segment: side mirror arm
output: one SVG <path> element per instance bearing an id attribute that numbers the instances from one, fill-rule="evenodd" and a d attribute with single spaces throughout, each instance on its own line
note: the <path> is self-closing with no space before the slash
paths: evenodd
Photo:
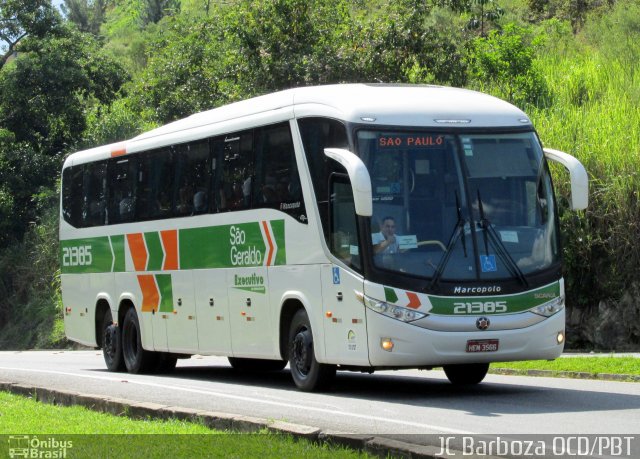
<path id="1" fill-rule="evenodd" d="M 370 176 L 367 167 L 359 157 L 348 150 L 335 148 L 326 148 L 324 151 L 325 155 L 341 164 L 347 171 L 353 191 L 355 211 L 358 216 L 368 217 L 372 216 L 372 188 Z"/>
<path id="2" fill-rule="evenodd" d="M 548 148 L 543 148 L 546 159 L 562 164 L 570 173 L 571 191 L 571 210 L 582 210 L 587 208 L 588 204 L 588 175 L 583 165 L 574 157 L 564 152 Z"/>

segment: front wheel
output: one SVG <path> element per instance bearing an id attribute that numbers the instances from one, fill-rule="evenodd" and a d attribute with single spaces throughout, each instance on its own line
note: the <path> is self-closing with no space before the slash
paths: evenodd
<path id="1" fill-rule="evenodd" d="M 123 371 L 125 367 L 122 352 L 122 346 L 121 335 L 119 327 L 113 323 L 112 315 L 110 309 L 107 309 L 102 320 L 102 344 L 103 356 L 108 370 L 112 372 L 118 372 Z"/>
<path id="2" fill-rule="evenodd" d="M 152 371 L 156 368 L 157 360 L 157 356 L 154 352 L 147 351 L 142 347 L 141 340 L 141 332 L 138 318 L 135 310 L 132 306 L 127 312 L 124 319 L 122 329 L 122 346 L 124 361 L 126 368 L 129 373 L 144 373 Z"/>
<path id="3" fill-rule="evenodd" d="M 487 374 L 489 367 L 489 363 L 482 363 L 478 364 L 467 364 L 447 365 L 443 367 L 445 374 L 451 383 L 457 385 L 472 385 L 480 383 Z"/>
<path id="4" fill-rule="evenodd" d="M 331 385 L 336 373 L 336 365 L 321 364 L 315 359 L 313 337 L 309 320 L 306 311 L 301 309 L 294 316 L 291 323 L 289 335 L 289 363 L 292 377 L 297 387 L 304 391 L 316 391 L 326 389 Z"/>

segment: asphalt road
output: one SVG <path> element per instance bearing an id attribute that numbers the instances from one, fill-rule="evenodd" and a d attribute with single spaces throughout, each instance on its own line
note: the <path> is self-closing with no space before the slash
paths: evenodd
<path id="1" fill-rule="evenodd" d="M 441 371 L 385 371 L 371 375 L 339 372 L 333 390 L 328 393 L 303 393 L 296 390 L 288 370 L 272 373 L 238 373 L 231 368 L 225 358 L 196 356 L 180 362 L 172 375 L 135 375 L 107 372 L 100 351 L 38 351 L 18 352 L 0 351 L 0 380 L 168 405 L 245 415 L 318 427 L 324 431 L 376 435 L 418 443 L 426 442 L 424 434 L 467 435 L 569 434 L 640 435 L 640 383 L 488 375 L 483 383 L 473 387 L 461 388 L 451 385 Z"/>

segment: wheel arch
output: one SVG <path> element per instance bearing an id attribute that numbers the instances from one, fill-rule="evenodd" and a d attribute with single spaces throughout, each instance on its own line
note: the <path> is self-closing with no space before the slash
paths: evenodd
<path id="1" fill-rule="evenodd" d="M 284 298 L 280 311 L 279 330 L 279 346 L 280 354 L 283 360 L 288 360 L 288 343 L 289 331 L 293 317 L 297 311 L 302 309 L 306 311 L 306 308 L 301 299 L 296 297 Z"/>
<path id="2" fill-rule="evenodd" d="M 102 331 L 103 321 L 105 315 L 107 311 L 111 309 L 110 303 L 106 297 L 98 297 L 95 308 L 95 333 L 96 343 L 98 348 L 103 348 L 103 341 Z"/>
<path id="3" fill-rule="evenodd" d="M 120 300 L 118 309 L 117 320 L 118 324 L 121 325 L 127 312 L 131 308 L 135 308 L 134 302 L 131 298 L 125 297 Z"/>
<path id="4" fill-rule="evenodd" d="M 319 361 L 324 361 L 324 333 L 322 320 L 317 317 L 312 310 L 311 303 L 305 295 L 299 292 L 285 292 L 282 297 L 279 318 L 279 347 L 280 355 L 283 360 L 288 360 L 288 341 L 291 322 L 295 313 L 299 310 L 305 310 L 311 326 L 314 342 L 323 344 L 314 346 L 314 352 Z"/>

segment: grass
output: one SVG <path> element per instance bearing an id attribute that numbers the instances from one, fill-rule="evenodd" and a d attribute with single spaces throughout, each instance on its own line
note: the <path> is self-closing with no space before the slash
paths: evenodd
<path id="1" fill-rule="evenodd" d="M 534 361 L 499 363 L 493 363 L 490 370 L 503 369 L 515 370 L 524 374 L 529 370 L 545 370 L 553 372 L 587 373 L 593 375 L 610 374 L 640 376 L 640 358 L 632 357 L 569 357 L 553 360 L 555 361 Z"/>
<path id="2" fill-rule="evenodd" d="M 297 440 L 290 436 L 266 432 L 254 434 L 238 434 L 212 430 L 203 425 L 175 420 L 164 421 L 150 420 L 136 420 L 92 411 L 82 407 L 61 407 L 38 402 L 32 399 L 0 391 L 0 434 L 33 438 L 43 441 L 54 438 L 58 445 L 62 442 L 71 443 L 66 457 L 143 457 L 147 458 L 184 457 L 260 457 L 264 458 L 277 457 L 331 458 L 336 457 L 369 457 L 365 454 L 324 444 L 317 444 L 304 440 Z M 2 441 L 0 445 L 0 455 L 7 455 L 10 442 Z"/>

